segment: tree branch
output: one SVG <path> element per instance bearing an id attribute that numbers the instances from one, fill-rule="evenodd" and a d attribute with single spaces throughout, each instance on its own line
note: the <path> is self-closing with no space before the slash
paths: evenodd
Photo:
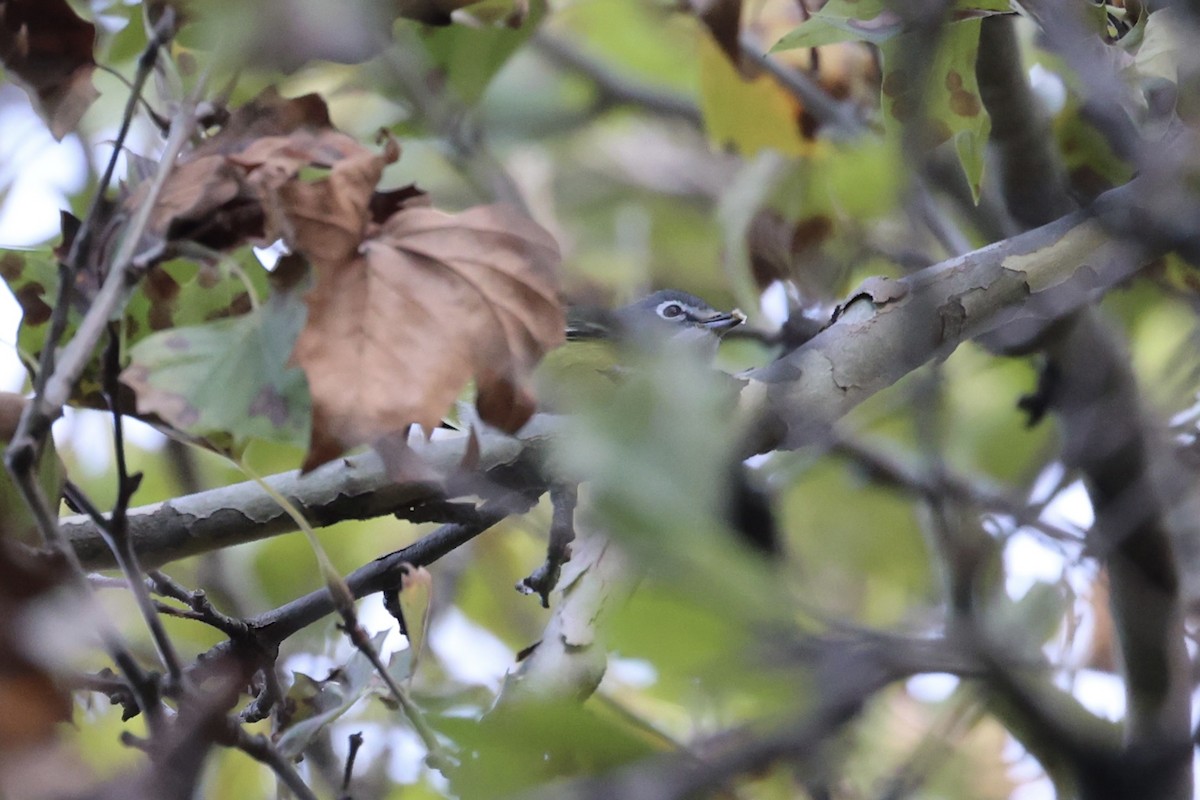
<path id="1" fill-rule="evenodd" d="M 745 409 L 760 414 L 757 432 L 749 448 L 754 453 L 780 446 L 793 447 L 825 438 L 828 426 L 866 399 L 931 359 L 948 355 L 962 342 L 1003 326 L 1038 326 L 1096 301 L 1109 289 L 1131 277 L 1170 244 L 1115 238 L 1106 231 L 1104 221 L 1127 213 L 1137 181 L 1102 195 L 1088 212 L 1076 212 L 1044 226 L 935 265 L 895 281 L 874 279 L 848 301 L 836 322 L 786 357 L 745 375 L 752 383 L 742 394 Z"/>
<path id="2" fill-rule="evenodd" d="M 446 499 L 447 485 L 435 476 L 453 474 L 463 460 L 468 441 L 465 436 L 411 445 L 430 468 L 429 476 L 402 482 L 391 479 L 377 454 L 370 452 L 329 463 L 302 477 L 297 469 L 266 478 L 266 482 L 299 509 L 315 528 L 350 519 L 370 519 L 390 514 L 425 519 L 425 504 Z M 128 533 L 144 567 L 152 568 L 184 557 L 294 531 L 296 525 L 280 506 L 253 480 L 128 510 Z M 491 431 L 479 433 L 479 467 L 485 474 L 515 462 L 530 447 L 536 448 L 553 426 L 553 418 L 543 414 L 524 428 L 519 439 Z M 62 519 L 61 528 L 87 569 L 105 569 L 115 565 L 94 522 L 83 514 Z"/>

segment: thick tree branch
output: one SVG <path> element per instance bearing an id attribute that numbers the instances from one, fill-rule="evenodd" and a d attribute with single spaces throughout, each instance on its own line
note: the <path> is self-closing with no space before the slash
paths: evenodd
<path id="1" fill-rule="evenodd" d="M 752 384 L 743 392 L 744 407 L 761 414 L 757 436 L 748 449 L 756 452 L 780 446 L 793 447 L 824 438 L 829 425 L 866 399 L 933 358 L 948 355 L 962 342 L 1003 326 L 1038 326 L 1098 300 L 1107 290 L 1133 276 L 1169 244 L 1115 238 L 1107 232 L 1103 221 L 1127 213 L 1136 182 L 1104 194 L 1088 212 L 1076 212 L 1042 227 L 924 269 L 895 281 L 875 279 L 853 296 L 836 322 L 790 355 L 747 375 Z"/>
<path id="2" fill-rule="evenodd" d="M 468 441 L 466 435 L 413 445 L 430 469 L 429 476 L 398 483 L 390 479 L 379 457 L 373 452 L 334 461 L 303 476 L 296 470 L 268 477 L 265 482 L 295 505 L 316 528 L 351 519 L 369 519 L 393 513 L 403 518 L 427 519 L 426 505 L 446 499 L 447 485 L 436 476 L 453 474 L 463 460 Z M 253 480 L 128 510 L 129 535 L 144 567 L 152 568 L 183 557 L 294 531 L 295 523 Z M 552 427 L 553 419 L 544 415 L 524 428 L 520 439 L 489 432 L 480 435 L 479 468 L 485 472 L 515 462 L 528 447 L 536 447 Z M 93 521 L 85 515 L 64 518 L 60 525 L 86 567 L 101 570 L 115 565 Z"/>
<path id="3" fill-rule="evenodd" d="M 1114 623 L 1121 651 L 1127 691 L 1126 752 L 1117 758 L 1081 747 L 1077 737 L 1048 737 L 1041 731 L 1027 731 L 1035 744 L 1031 748 L 1045 763 L 1050 750 L 1063 750 L 1086 797 L 1190 797 L 1192 783 L 1189 738 L 1189 666 L 1183 639 L 1182 605 L 1169 524 L 1182 492 L 1163 491 L 1179 481 L 1155 465 L 1170 449 L 1157 446 L 1140 404 L 1138 388 L 1125 349 L 1092 308 L 1084 307 L 1037 335 L 1048 360 L 1045 396 L 1063 434 L 1063 460 L 1085 474 L 1097 520 L 1089 536 L 1089 548 L 1108 567 Z M 1025 226 L 1045 223 L 1071 206 L 1063 170 L 1045 121 L 1023 76 L 1020 53 L 1010 18 L 993 18 L 984 21 L 977 69 L 982 97 L 993 120 L 993 140 L 1001 167 L 1001 185 L 1010 213 Z M 1045 20 L 1053 42 L 1075 63 L 1103 58 L 1103 46 L 1094 33 L 1076 30 L 1073 14 L 1052 10 L 1053 19 Z M 1107 133 L 1129 137 L 1117 97 L 1109 97 L 1103 108 L 1111 117 Z M 1121 92 L 1115 73 L 1102 76 L 1103 86 L 1090 86 L 1091 92 Z M 1009 703 L 1018 697 L 1001 679 L 995 683 Z"/>

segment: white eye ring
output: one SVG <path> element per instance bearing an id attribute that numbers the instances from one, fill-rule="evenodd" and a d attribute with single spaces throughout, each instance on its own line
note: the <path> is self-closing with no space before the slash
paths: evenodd
<path id="1" fill-rule="evenodd" d="M 659 315 L 665 319 L 674 319 L 684 314 L 684 308 L 678 303 L 674 302 L 670 302 L 660 306 L 658 310 Z"/>

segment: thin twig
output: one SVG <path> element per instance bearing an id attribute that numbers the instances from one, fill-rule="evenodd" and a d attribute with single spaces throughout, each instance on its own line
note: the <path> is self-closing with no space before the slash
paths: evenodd
<path id="1" fill-rule="evenodd" d="M 232 746 L 270 768 L 288 789 L 300 800 L 318 800 L 317 795 L 304 781 L 292 763 L 282 755 L 265 736 L 249 734 L 241 725 L 231 723 L 233 738 Z"/>
<path id="2" fill-rule="evenodd" d="M 181 664 L 177 654 L 159 619 L 156 606 L 147 589 L 135 556 L 132 564 L 129 560 L 130 553 L 127 539 L 123 544 L 119 534 L 114 533 L 113 523 L 105 517 L 87 496 L 71 486 L 66 489 L 70 494 L 72 502 L 93 518 L 98 528 L 106 538 L 126 578 L 125 588 L 129 589 L 133 595 L 158 651 L 160 658 L 172 682 L 172 687 L 177 687 L 182 674 Z"/>
<path id="3" fill-rule="evenodd" d="M 740 40 L 742 54 L 759 67 L 772 75 L 780 84 L 803 104 L 805 110 L 842 138 L 855 138 L 869 130 L 859 116 L 853 105 L 833 98 L 823 87 L 804 72 L 789 67 L 764 50 L 760 42 L 749 33 L 743 33 Z"/>
<path id="4" fill-rule="evenodd" d="M 58 417 L 111 319 L 125 303 L 134 282 L 131 268 L 155 206 L 177 159 L 195 128 L 195 110 L 206 83 L 206 76 L 202 76 L 193 94 L 174 117 L 160 167 L 110 263 L 103 285 L 51 373 L 24 411 L 6 453 L 6 463 L 25 500 L 33 511 L 47 545 L 62 553 L 78 568 L 78 564 L 61 534 L 52 508 L 38 486 L 35 476 L 36 457 L 52 420 Z M 69 303 L 63 301 L 55 310 L 55 314 L 67 315 Z M 52 350 L 56 344 L 48 339 L 44 348 Z"/>
<path id="5" fill-rule="evenodd" d="M 148 627 L 173 689 L 178 689 L 182 674 L 180 659 L 155 610 L 136 551 L 129 536 L 127 512 L 133 495 L 142 481 L 142 473 L 130 474 L 126 458 L 122 409 L 119 405 L 120 341 L 119 327 L 110 323 L 108 345 L 105 352 L 103 371 L 104 390 L 113 418 L 113 436 L 118 486 L 117 496 L 111 516 L 106 525 L 97 524 L 107 533 L 108 543 L 123 573 L 130 583 L 130 589 Z"/>
<path id="6" fill-rule="evenodd" d="M 46 382 L 54 370 L 56 349 L 66 328 L 71 293 L 74 288 L 74 277 L 83 266 L 83 259 L 89 254 L 91 240 L 95 232 L 118 159 L 123 150 L 142 91 L 157 62 L 159 50 L 169 41 L 174 30 L 174 10 L 167 7 L 137 63 L 137 68 L 111 154 L 102 177 L 96 187 L 87 212 L 74 236 L 66 258 L 60 266 L 60 283 L 55 304 L 55 309 L 42 351 L 38 373 L 35 377 L 34 391 L 39 397 L 44 391 Z"/>
<path id="7" fill-rule="evenodd" d="M 697 127 L 703 125 L 703 116 L 698 106 L 686 96 L 641 83 L 622 75 L 601 60 L 590 56 L 574 43 L 541 29 L 535 32 L 531 41 L 538 52 L 557 67 L 577 73 L 588 78 L 596 87 L 601 105 L 631 105 L 659 115 L 679 118 Z"/>
<path id="8" fill-rule="evenodd" d="M 364 740 L 361 732 L 356 732 L 349 735 L 348 740 L 348 751 L 344 770 L 341 790 L 343 799 L 350 800 L 349 789 L 357 756 Z"/>

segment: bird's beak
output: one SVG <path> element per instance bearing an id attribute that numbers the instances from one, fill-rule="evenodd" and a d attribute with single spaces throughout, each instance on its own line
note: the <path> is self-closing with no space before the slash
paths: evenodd
<path id="1" fill-rule="evenodd" d="M 736 309 L 730 312 L 715 314 L 701 322 L 702 326 L 716 333 L 721 334 L 745 322 L 746 318 L 743 313 Z"/>

